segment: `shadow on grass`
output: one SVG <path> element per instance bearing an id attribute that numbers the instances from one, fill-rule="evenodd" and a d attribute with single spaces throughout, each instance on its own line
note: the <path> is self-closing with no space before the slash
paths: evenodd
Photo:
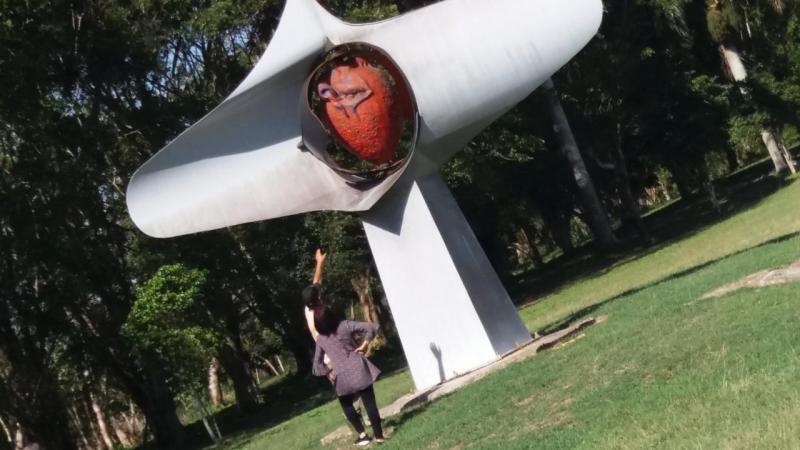
<path id="1" fill-rule="evenodd" d="M 571 324 L 584 318 L 592 314 L 601 307 L 612 302 L 637 293 L 662 283 L 675 280 L 692 274 L 721 261 L 758 248 L 783 242 L 800 236 L 800 232 L 793 232 L 761 243 L 703 263 L 684 270 L 673 273 L 667 276 L 638 287 L 630 289 L 610 298 L 591 305 L 581 309 L 558 321 L 544 327 L 539 333 L 544 335 L 556 332 L 567 327 Z"/>
<path id="2" fill-rule="evenodd" d="M 422 403 L 410 408 L 402 410 L 399 414 L 383 420 L 383 425 L 385 429 L 390 430 L 392 434 L 396 433 L 398 429 L 402 428 L 403 424 L 412 419 L 424 411 L 427 407 L 427 403 Z"/>

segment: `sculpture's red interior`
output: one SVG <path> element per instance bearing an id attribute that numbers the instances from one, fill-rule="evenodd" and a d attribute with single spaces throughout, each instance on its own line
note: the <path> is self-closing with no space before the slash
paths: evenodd
<path id="1" fill-rule="evenodd" d="M 328 73 L 318 80 L 317 92 L 324 105 L 320 114 L 321 118 L 337 140 L 349 151 L 361 159 L 377 165 L 385 164 L 395 160 L 404 120 L 410 118 L 412 109 L 410 95 L 404 81 L 396 67 L 386 58 L 376 52 L 369 52 L 335 59 L 324 70 Z"/>

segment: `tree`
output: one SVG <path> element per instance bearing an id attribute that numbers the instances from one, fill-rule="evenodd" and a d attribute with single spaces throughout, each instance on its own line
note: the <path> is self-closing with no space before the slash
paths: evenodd
<path id="1" fill-rule="evenodd" d="M 203 391 L 206 369 L 213 358 L 220 343 L 221 336 L 215 328 L 216 324 L 202 305 L 207 274 L 197 269 L 191 269 L 179 264 L 163 266 L 137 290 L 137 298 L 122 329 L 123 335 L 130 345 L 133 355 L 147 364 L 161 364 L 168 371 L 170 383 L 175 391 L 186 392 L 195 401 L 211 438 L 215 442 L 221 439 L 216 422 L 206 409 L 199 393 Z"/>
<path id="2" fill-rule="evenodd" d="M 745 99 L 749 101 L 753 101 L 750 90 L 747 86 L 748 73 L 736 44 L 737 36 L 743 36 L 745 28 L 747 34 L 752 34 L 752 27 L 746 15 L 753 7 L 748 4 L 740 4 L 733 0 L 707 0 L 707 22 L 708 30 L 715 42 L 719 44 L 720 54 L 724 62 L 727 75 L 733 79 Z M 764 144 L 772 160 L 776 173 L 795 172 L 794 162 L 787 157 L 785 150 L 781 148 L 781 139 L 777 132 L 776 126 L 768 115 L 765 120 L 760 133 Z M 781 13 L 784 8 L 783 0 L 775 0 L 768 3 L 776 13 Z"/>
<path id="3" fill-rule="evenodd" d="M 561 151 L 569 163 L 585 209 L 589 225 L 600 247 L 611 247 L 617 243 L 606 213 L 597 194 L 573 134 L 552 79 L 547 79 L 542 88 L 549 110 L 556 142 Z"/>

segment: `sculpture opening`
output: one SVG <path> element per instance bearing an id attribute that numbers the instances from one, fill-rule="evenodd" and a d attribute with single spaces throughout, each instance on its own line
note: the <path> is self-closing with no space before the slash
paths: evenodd
<path id="1" fill-rule="evenodd" d="M 402 167 L 411 155 L 416 139 L 417 132 L 416 109 L 408 82 L 395 63 L 381 50 L 365 44 L 349 44 L 334 48 L 325 55 L 321 63 L 313 70 L 306 83 L 306 97 L 308 110 L 324 133 L 325 143 L 319 135 L 315 140 L 314 133 L 305 133 L 310 126 L 304 126 L 303 140 L 306 147 L 338 173 L 354 183 L 380 180 Z"/>

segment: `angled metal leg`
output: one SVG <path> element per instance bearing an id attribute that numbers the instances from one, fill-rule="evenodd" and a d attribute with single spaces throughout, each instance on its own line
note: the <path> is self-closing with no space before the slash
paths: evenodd
<path id="1" fill-rule="evenodd" d="M 364 226 L 402 343 L 414 381 L 418 389 L 429 387 L 492 362 L 504 353 L 531 340 L 529 333 L 450 192 L 437 173 L 403 180 L 372 210 L 362 215 Z"/>

